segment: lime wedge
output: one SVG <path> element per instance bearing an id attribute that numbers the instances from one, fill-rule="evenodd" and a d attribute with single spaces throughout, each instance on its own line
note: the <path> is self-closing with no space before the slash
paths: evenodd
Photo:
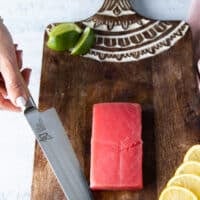
<path id="1" fill-rule="evenodd" d="M 83 55 L 89 52 L 90 48 L 94 45 L 95 40 L 95 36 L 94 32 L 90 27 L 86 27 L 84 31 L 79 40 L 74 48 L 71 53 L 73 55 Z"/>
<path id="2" fill-rule="evenodd" d="M 60 24 L 54 27 L 49 34 L 49 37 L 47 42 L 47 46 L 51 49 L 55 50 L 56 51 L 63 51 L 71 49 L 75 46 L 80 37 L 81 32 L 82 32 L 81 28 L 77 25 L 73 23 L 62 23 L 64 24 Z"/>

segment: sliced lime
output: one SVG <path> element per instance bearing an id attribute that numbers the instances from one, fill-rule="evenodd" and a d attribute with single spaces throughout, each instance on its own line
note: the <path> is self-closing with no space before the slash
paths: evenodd
<path id="1" fill-rule="evenodd" d="M 82 30 L 79 26 L 73 23 L 62 23 L 64 24 L 60 24 L 54 27 L 49 34 L 49 37 L 47 42 L 47 46 L 51 49 L 55 50 L 56 51 L 63 51 L 71 49 L 75 46 L 80 37 Z"/>
<path id="2" fill-rule="evenodd" d="M 89 27 L 86 27 L 84 31 L 76 45 L 73 49 L 71 53 L 73 55 L 83 55 L 89 52 L 90 48 L 94 45 L 95 39 L 95 34 L 93 30 Z"/>

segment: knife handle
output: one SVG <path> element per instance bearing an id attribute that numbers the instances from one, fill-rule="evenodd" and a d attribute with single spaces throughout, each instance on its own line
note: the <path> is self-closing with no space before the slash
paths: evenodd
<path id="1" fill-rule="evenodd" d="M 36 105 L 31 95 L 29 93 L 28 99 L 26 102 L 25 99 L 22 97 L 18 97 L 16 101 L 18 106 L 19 107 L 21 108 L 24 113 L 25 113 L 30 110 L 34 109 L 38 109 L 36 107 Z"/>
<path id="2" fill-rule="evenodd" d="M 29 109 L 36 108 L 36 105 L 31 95 L 30 95 L 27 102 L 26 103 L 26 104 L 23 110 L 25 111 L 23 112 L 27 112 Z"/>
<path id="3" fill-rule="evenodd" d="M 32 108 L 36 108 L 36 105 L 33 99 L 29 89 L 22 75 L 21 74 L 20 72 L 19 75 L 19 76 L 21 80 L 25 94 L 26 94 L 26 101 L 24 97 L 18 97 L 16 100 L 17 105 L 21 108 L 23 112 L 27 112 L 25 111 L 28 110 Z"/>
<path id="4" fill-rule="evenodd" d="M 21 74 L 20 72 L 19 74 L 23 87 L 24 90 L 27 98 L 26 97 L 26 101 L 24 97 L 18 97 L 16 100 L 17 105 L 21 108 L 23 112 L 32 108 L 36 108 L 36 105 L 33 99 L 29 89 L 25 82 L 25 81 L 22 75 Z"/>
<path id="5" fill-rule="evenodd" d="M 21 80 L 25 94 L 26 94 L 26 100 L 27 98 L 26 103 L 24 98 L 23 100 L 23 97 L 16 98 L 19 99 L 18 103 L 17 103 L 22 110 L 24 112 L 25 112 L 30 109 L 32 108 L 36 108 L 36 105 L 33 99 L 29 89 L 21 73 L 19 73 L 19 77 Z M 19 59 L 21 62 L 22 64 L 23 57 L 22 59 L 22 54 L 18 55 L 17 54 L 16 52 L 17 59 Z M 16 50 L 17 52 L 17 44 L 16 46 Z M 18 64 L 20 63 L 19 61 Z M 21 67 L 20 65 L 19 67 Z M 24 104 L 25 102 L 25 106 Z"/>

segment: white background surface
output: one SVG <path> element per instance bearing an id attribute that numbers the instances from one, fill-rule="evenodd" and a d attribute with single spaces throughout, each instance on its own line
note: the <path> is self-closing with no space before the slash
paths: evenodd
<path id="1" fill-rule="evenodd" d="M 42 56 L 43 36 L 46 25 L 53 22 L 75 21 L 86 18 L 95 13 L 101 6 L 104 0 L 47 0 L 0 0 L 0 13 L 13 36 L 15 43 L 18 43 L 20 48 L 24 50 L 24 66 L 30 66 L 32 70 L 31 82 L 29 87 L 33 97 L 38 104 L 38 98 L 40 79 L 41 62 Z M 30 200 L 34 152 L 34 137 L 21 114 L 11 113 L 1 111 L 0 114 L 0 200 Z M 174 1 L 174 9 L 176 8 L 176 4 L 179 0 Z M 161 2 L 165 3 L 168 2 L 164 0 Z M 148 1 L 150 5 L 153 1 Z"/>
<path id="2" fill-rule="evenodd" d="M 41 64 L 44 28 L 51 22 L 64 21 L 73 21 L 87 18 L 97 11 L 101 6 L 103 0 L 56 0 L 6 0 L 0 0 L 0 16 L 4 17 L 4 22 L 8 27 L 15 41 L 24 52 L 24 66 L 31 66 L 32 70 L 31 82 L 29 87 L 34 98 L 37 104 L 38 98 Z M 11 113 L 1 111 L 0 114 L 0 200 L 30 200 L 32 176 L 34 152 L 34 137 L 21 114 Z"/>

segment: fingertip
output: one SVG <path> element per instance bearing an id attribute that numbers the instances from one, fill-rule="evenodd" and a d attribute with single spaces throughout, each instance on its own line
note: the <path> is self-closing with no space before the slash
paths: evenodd
<path id="1" fill-rule="evenodd" d="M 19 83 L 19 85 L 15 87 L 11 87 L 9 88 L 8 86 L 8 98 L 12 103 L 14 106 L 19 107 L 16 101 L 17 98 L 20 97 L 25 97 L 23 98 L 27 100 L 28 98 L 25 88 L 21 85 Z"/>
<path id="2" fill-rule="evenodd" d="M 21 108 L 25 107 L 27 102 L 25 98 L 22 96 L 18 97 L 17 97 L 15 101 L 15 102 L 17 106 L 17 107 Z"/>

